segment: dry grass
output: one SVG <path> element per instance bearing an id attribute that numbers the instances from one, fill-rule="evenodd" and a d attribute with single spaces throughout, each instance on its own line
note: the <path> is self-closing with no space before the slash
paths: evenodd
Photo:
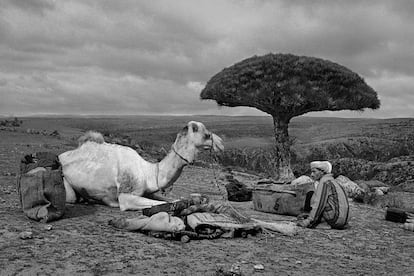
<path id="1" fill-rule="evenodd" d="M 233 265 L 240 264 L 242 275 L 306 275 L 310 274 L 321 275 L 411 275 L 413 271 L 413 253 L 414 242 L 411 232 L 399 228 L 398 224 L 384 220 L 384 210 L 364 204 L 351 203 L 350 229 L 344 230 L 303 229 L 296 237 L 262 235 L 244 239 L 225 239 L 192 241 L 186 244 L 154 238 L 138 233 L 120 231 L 109 226 L 108 220 L 121 217 L 130 218 L 140 215 L 135 212 L 124 212 L 101 205 L 69 204 L 64 218 L 52 223 L 51 229 L 43 224 L 28 220 L 21 211 L 16 191 L 16 173 L 20 158 L 23 154 L 41 151 L 63 152 L 77 146 L 74 142 L 84 129 L 75 128 L 71 122 L 97 130 L 94 122 L 87 119 L 39 119 L 27 119 L 17 132 L 0 131 L 0 247 L 0 266 L 2 275 L 191 275 L 213 275 L 221 266 L 226 273 Z M 213 201 L 223 198 L 214 184 L 217 169 L 187 166 L 174 186 L 173 196 L 178 197 L 197 192 L 208 195 Z M 151 123 L 160 127 L 153 129 L 152 136 L 140 135 L 136 141 L 148 141 L 144 149 L 148 154 L 161 153 L 162 145 L 155 139 L 166 140 L 160 133 L 166 133 L 174 128 L 173 123 L 161 120 Z M 231 204 L 244 214 L 266 221 L 276 221 L 287 217 L 253 211 L 251 202 L 237 202 Z M 213 119 L 206 118 L 206 125 L 221 135 L 236 129 L 231 118 L 224 119 L 215 125 Z M 62 138 L 25 133 L 25 128 L 58 130 Z M 127 131 L 119 130 L 114 134 L 125 135 L 134 130 L 135 118 L 126 118 Z M 26 240 L 18 238 L 22 231 L 33 231 L 33 238 Z M 264 266 L 263 272 L 255 272 L 253 267 L 256 263 Z M 251 129 L 256 129 L 255 120 L 250 117 Z M 118 118 L 117 128 L 123 128 L 123 121 Z M 95 122 L 106 124 L 106 118 L 101 118 Z M 247 122 L 242 132 L 247 132 L 250 126 Z M 172 141 L 168 140 L 164 142 L 169 146 Z M 226 132 L 220 132 L 227 125 Z M 248 182 L 246 177 L 240 182 Z"/>

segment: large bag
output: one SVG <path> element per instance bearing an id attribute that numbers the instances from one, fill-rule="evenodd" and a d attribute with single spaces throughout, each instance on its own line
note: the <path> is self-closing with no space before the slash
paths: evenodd
<path id="1" fill-rule="evenodd" d="M 254 187 L 252 201 L 255 210 L 263 212 L 274 213 L 282 215 L 287 215 L 296 216 L 305 212 L 309 212 L 311 208 L 310 205 L 311 200 L 314 190 L 314 184 L 310 182 L 299 185 L 290 185 L 268 184 L 257 185 Z"/>
<path id="2" fill-rule="evenodd" d="M 62 167 L 56 154 L 47 152 L 39 152 L 33 154 L 27 155 L 22 158 L 20 164 L 20 173 L 17 184 L 17 189 L 22 209 L 26 216 L 37 221 L 47 222 L 59 219 L 64 215 L 65 209 L 66 194 L 63 181 Z"/>

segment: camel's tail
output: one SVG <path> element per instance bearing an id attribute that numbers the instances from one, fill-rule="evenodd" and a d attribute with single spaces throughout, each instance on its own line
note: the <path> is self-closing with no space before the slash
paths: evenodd
<path id="1" fill-rule="evenodd" d="M 80 146 L 85 143 L 89 141 L 95 142 L 101 144 L 105 142 L 103 135 L 101 133 L 93 131 L 88 131 L 78 139 L 78 146 Z"/>

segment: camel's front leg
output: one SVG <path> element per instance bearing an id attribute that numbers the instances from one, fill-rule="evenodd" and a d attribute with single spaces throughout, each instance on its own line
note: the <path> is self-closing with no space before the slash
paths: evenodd
<path id="1" fill-rule="evenodd" d="M 66 203 L 75 203 L 77 199 L 76 193 L 64 177 L 64 185 L 66 193 Z"/>
<path id="2" fill-rule="evenodd" d="M 159 193 L 161 192 L 157 192 L 155 193 L 149 194 L 145 194 L 145 196 L 146 198 L 159 201 L 172 202 L 176 201 L 177 199 L 170 198 L 161 194 Z"/>
<path id="3" fill-rule="evenodd" d="M 145 208 L 149 208 L 153 206 L 162 204 L 166 203 L 165 201 L 161 201 L 149 199 L 144 197 L 135 195 L 128 193 L 120 193 L 118 197 L 119 205 L 121 211 L 132 210 L 141 210 Z"/>

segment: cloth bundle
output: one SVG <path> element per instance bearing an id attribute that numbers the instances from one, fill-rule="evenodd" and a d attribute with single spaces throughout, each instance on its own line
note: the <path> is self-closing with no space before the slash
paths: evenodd
<path id="1" fill-rule="evenodd" d="M 131 231 L 159 231 L 172 232 L 181 231 L 185 229 L 185 225 L 183 220 L 177 217 L 171 215 L 165 212 L 160 212 L 155 214 L 150 217 L 145 216 L 141 216 L 136 218 L 128 219 L 122 218 L 114 220 L 110 220 L 109 224 L 115 227 Z"/>
<path id="2" fill-rule="evenodd" d="M 59 219 L 64 215 L 65 210 L 66 194 L 63 181 L 62 168 L 57 155 L 53 153 L 45 152 L 40 152 L 29 155 L 25 155 L 21 160 L 20 165 L 20 172 L 17 183 L 17 189 L 19 196 L 21 206 L 24 213 L 31 219 L 38 221 L 47 222 Z"/>

